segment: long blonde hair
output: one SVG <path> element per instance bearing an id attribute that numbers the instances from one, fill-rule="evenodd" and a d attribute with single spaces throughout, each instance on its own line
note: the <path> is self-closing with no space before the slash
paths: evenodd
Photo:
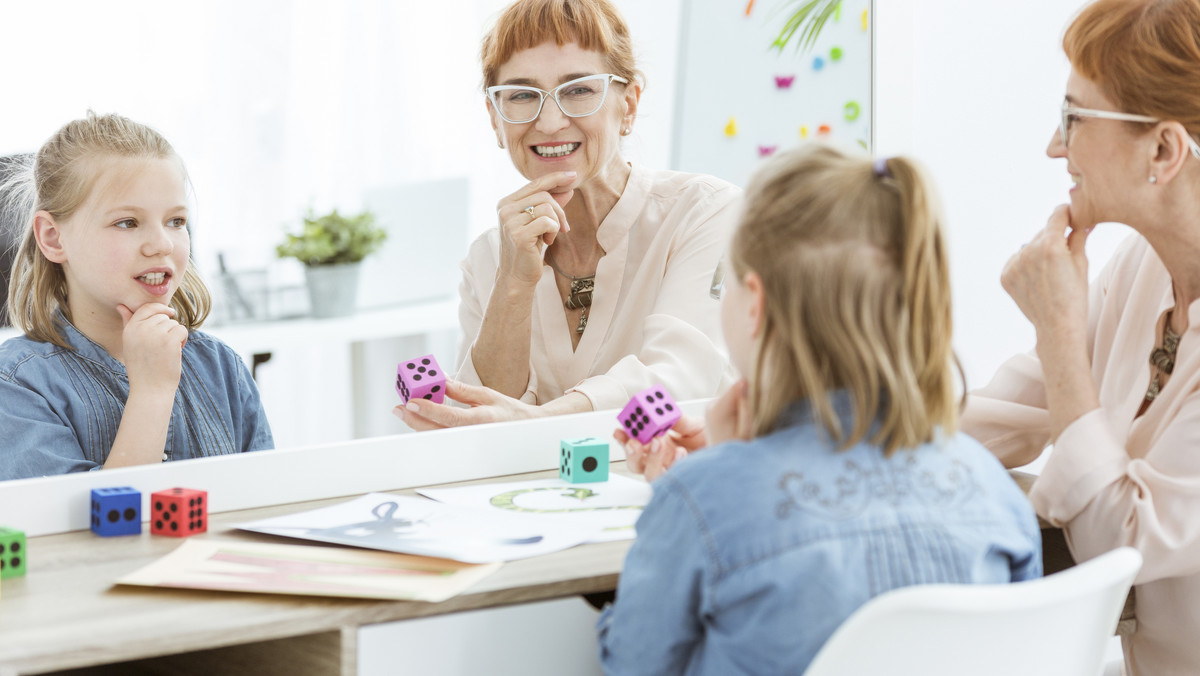
<path id="1" fill-rule="evenodd" d="M 32 167 L 32 178 L 24 178 L 27 219 L 11 273 L 8 301 L 9 321 L 33 339 L 71 348 L 54 318 L 57 309 L 71 322 L 66 279 L 61 265 L 47 260 L 38 247 L 34 232 L 34 213 L 45 211 L 58 221 L 68 220 L 86 200 L 97 182 L 104 157 L 173 159 L 182 163 L 172 147 L 159 133 L 144 125 L 118 115 L 97 115 L 89 111 L 86 117 L 70 122 L 57 131 L 38 151 Z M 191 331 L 200 326 L 210 311 L 211 299 L 208 289 L 189 260 L 180 285 L 170 301 L 177 321 Z"/>
<path id="2" fill-rule="evenodd" d="M 811 144 L 777 155 L 762 166 L 747 189 L 744 212 L 731 244 L 730 265 L 740 281 L 751 270 L 761 277 L 765 296 L 763 323 L 757 341 L 757 358 L 750 378 L 754 436 L 773 431 L 782 412 L 791 402 L 808 397 L 819 421 L 843 449 L 857 443 L 877 424 L 871 442 L 881 444 L 887 453 L 933 440 L 938 428 L 949 434 L 955 431 L 960 401 L 956 395 L 957 362 L 952 351 L 952 313 L 948 263 L 939 207 L 930 182 L 912 160 L 898 156 L 875 164 L 827 145 Z M 854 407 L 853 429 L 844 431 L 829 396 L 834 390 L 846 390 Z"/>

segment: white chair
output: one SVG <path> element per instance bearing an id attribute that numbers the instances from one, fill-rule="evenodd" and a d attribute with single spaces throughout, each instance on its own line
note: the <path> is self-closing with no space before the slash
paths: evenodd
<path id="1" fill-rule="evenodd" d="M 1112 636 L 1132 582 L 1143 562 L 1139 551 L 1124 546 L 1086 562 L 1041 579 L 1005 585 L 925 585 L 903 588 L 884 593 L 863 605 L 836 630 L 805 672 L 805 676 L 965 676 L 1098 676 L 1102 671 L 1106 645 Z"/>

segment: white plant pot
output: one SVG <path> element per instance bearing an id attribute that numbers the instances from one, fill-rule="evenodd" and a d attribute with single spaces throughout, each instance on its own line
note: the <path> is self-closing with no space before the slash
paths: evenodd
<path id="1" fill-rule="evenodd" d="M 360 263 L 340 264 L 305 267 L 312 316 L 316 318 L 326 318 L 347 316 L 355 313 L 359 277 Z"/>

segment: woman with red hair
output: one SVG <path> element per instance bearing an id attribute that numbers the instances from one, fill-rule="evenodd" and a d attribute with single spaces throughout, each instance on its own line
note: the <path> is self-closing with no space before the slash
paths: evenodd
<path id="1" fill-rule="evenodd" d="M 1065 161 L 1074 183 L 1068 205 L 1058 206 L 1043 229 L 1008 261 L 1001 282 L 1036 329 L 1036 350 L 1009 359 L 988 386 L 970 395 L 961 428 L 979 439 L 1012 468 L 1032 461 L 1051 443 L 1054 448 L 1030 495 L 1039 514 L 1064 530 L 1074 557 L 1081 562 L 1122 545 L 1137 547 L 1145 559 L 1135 587 L 1137 629 L 1122 639 L 1129 674 L 1200 674 L 1200 471 L 1200 142 L 1200 0 L 1097 0 L 1084 8 L 1065 32 L 1063 46 L 1072 66 L 1059 125 L 1046 152 Z M 1135 231 L 1089 286 L 1085 244 L 1092 229 L 1103 222 L 1123 222 Z"/>

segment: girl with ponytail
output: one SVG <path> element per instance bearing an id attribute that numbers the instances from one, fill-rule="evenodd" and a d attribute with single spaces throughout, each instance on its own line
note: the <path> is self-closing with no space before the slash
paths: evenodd
<path id="1" fill-rule="evenodd" d="M 932 186 L 917 165 L 903 156 L 874 162 L 816 143 L 778 155 L 763 165 L 746 191 L 745 206 L 724 265 L 722 324 L 732 361 L 745 378 L 713 403 L 705 423 L 687 417 L 647 448 L 618 432 L 632 467 L 654 479 L 654 495 L 637 525 L 638 537 L 625 562 L 616 601 L 600 619 L 601 658 L 611 673 L 801 673 L 836 627 L 867 599 L 894 588 L 925 583 L 1002 583 L 1041 576 L 1040 534 L 1031 505 L 992 454 L 956 429 L 960 400 L 951 329 L 951 297 L 946 247 Z"/>

